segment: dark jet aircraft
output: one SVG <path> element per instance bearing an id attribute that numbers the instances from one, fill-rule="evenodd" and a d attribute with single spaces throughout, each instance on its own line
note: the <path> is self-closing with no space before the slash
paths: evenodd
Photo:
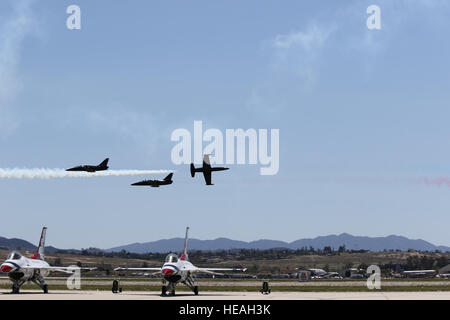
<path id="1" fill-rule="evenodd" d="M 103 162 L 96 166 L 90 165 L 85 165 L 79 166 L 65 170 L 68 171 L 81 171 L 90 172 L 103 171 L 108 169 L 109 167 L 107 166 L 109 159 L 110 158 L 106 158 Z"/>
<path id="2" fill-rule="evenodd" d="M 143 186 L 158 187 L 161 185 L 169 185 L 173 183 L 172 179 L 173 173 L 170 173 L 169 175 L 162 180 L 145 180 L 132 184 L 132 186 Z"/>
<path id="3" fill-rule="evenodd" d="M 213 185 L 211 182 L 211 172 L 216 171 L 222 171 L 227 170 L 230 168 L 222 167 L 216 167 L 212 168 L 210 164 L 209 155 L 204 155 L 203 164 L 204 165 L 200 168 L 195 168 L 195 167 L 193 163 L 191 163 L 190 168 L 191 176 L 193 177 L 195 176 L 195 172 L 202 172 L 206 183 L 206 185 Z"/>

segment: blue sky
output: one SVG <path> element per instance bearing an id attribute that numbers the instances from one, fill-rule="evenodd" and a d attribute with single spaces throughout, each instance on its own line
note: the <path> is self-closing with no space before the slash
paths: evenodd
<path id="1" fill-rule="evenodd" d="M 428 240 L 436 244 L 449 245 L 450 188 L 414 183 L 414 179 L 424 177 L 448 177 L 450 172 L 449 129 L 450 42 L 448 38 L 450 5 L 445 1 L 284 1 L 282 5 L 274 1 L 133 1 L 132 5 L 121 2 L 76 0 L 66 1 L 2 1 L 0 6 L 0 168 L 33 167 L 63 168 L 85 163 L 98 163 L 109 155 L 111 169 L 176 169 L 173 186 L 157 189 L 135 188 L 129 186 L 137 177 L 109 177 L 92 179 L 42 180 L 0 180 L 2 222 L 0 236 L 25 238 L 36 243 L 42 224 L 48 225 L 48 243 L 62 248 L 105 247 L 182 236 L 186 225 L 190 225 L 193 238 L 209 239 L 223 236 L 239 240 L 274 239 L 289 241 L 307 237 L 346 232 L 357 235 L 380 236 L 395 234 Z M 200 178 L 191 179 L 187 166 L 174 166 L 170 158 L 172 130 L 181 127 L 192 130 L 194 120 L 202 120 L 204 128 L 280 128 L 280 172 L 274 176 L 259 176 L 259 165 L 232 166 L 230 171 L 214 175 L 215 186 L 208 189 Z M 81 30 L 68 30 L 66 9 L 71 3 L 81 7 Z M 381 9 L 381 30 L 368 30 L 366 8 L 377 3 Z"/>

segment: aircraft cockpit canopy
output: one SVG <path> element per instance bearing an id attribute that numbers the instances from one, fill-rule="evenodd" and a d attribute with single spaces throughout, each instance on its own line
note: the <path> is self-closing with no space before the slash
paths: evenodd
<path id="1" fill-rule="evenodd" d="M 19 260 L 22 256 L 21 254 L 15 251 L 12 252 L 8 255 L 7 260 Z"/>
<path id="2" fill-rule="evenodd" d="M 177 263 L 178 259 L 178 256 L 176 254 L 172 253 L 171 253 L 166 256 L 165 261 L 167 263 Z"/>

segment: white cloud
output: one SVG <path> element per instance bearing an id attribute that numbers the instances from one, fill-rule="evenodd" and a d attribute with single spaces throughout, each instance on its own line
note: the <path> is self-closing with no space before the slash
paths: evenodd
<path id="1" fill-rule="evenodd" d="M 283 109 L 293 95 L 297 95 L 304 90 L 308 91 L 312 89 L 317 81 L 318 77 L 317 64 L 330 36 L 335 30 L 334 26 L 312 24 L 302 30 L 294 30 L 288 33 L 283 34 L 279 34 L 264 42 L 264 48 L 268 50 L 271 59 L 270 66 L 270 71 L 268 77 L 259 80 L 259 83 L 252 88 L 251 94 L 245 102 L 246 108 L 252 112 L 271 119 L 279 115 L 279 110 Z M 284 93 L 280 96 L 280 92 Z"/>
<path id="2" fill-rule="evenodd" d="M 331 29 L 324 29 L 317 26 L 312 26 L 307 30 L 303 32 L 301 31 L 293 32 L 284 35 L 282 34 L 277 35 L 273 43 L 274 47 L 281 49 L 289 49 L 293 47 L 299 46 L 307 52 L 312 52 L 312 51 L 321 47 L 329 35 Z"/>
<path id="3" fill-rule="evenodd" d="M 0 136 L 5 137 L 12 133 L 18 127 L 18 120 L 13 117 L 10 113 L 13 102 L 18 93 L 21 89 L 21 85 L 20 78 L 17 72 L 17 67 L 19 62 L 21 45 L 25 37 L 29 34 L 32 29 L 33 21 L 31 5 L 34 1 L 30 0 L 16 0 L 11 2 L 12 11 L 8 13 L 6 18 L 2 17 L 0 24 L 0 118 Z"/>
<path id="4" fill-rule="evenodd" d="M 301 31 L 292 31 L 286 34 L 277 34 L 271 43 L 274 50 L 275 59 L 272 65 L 273 71 L 287 74 L 289 76 L 293 76 L 299 86 L 307 89 L 312 87 L 315 83 L 318 76 L 316 67 L 316 63 L 328 39 L 334 28 L 326 26 L 319 26 L 315 24 Z"/>

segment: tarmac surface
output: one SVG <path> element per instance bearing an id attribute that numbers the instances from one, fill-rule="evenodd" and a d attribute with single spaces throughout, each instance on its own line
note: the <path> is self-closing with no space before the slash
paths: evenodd
<path id="1" fill-rule="evenodd" d="M 332 281 L 326 280 L 316 280 L 305 282 L 300 282 L 294 279 L 281 281 L 275 280 L 269 281 L 271 287 L 280 287 L 291 286 L 299 287 L 299 291 L 303 287 L 325 286 L 330 287 L 366 287 L 366 280 L 354 280 L 350 281 L 346 280 L 336 280 Z M 263 280 L 228 280 L 226 281 L 218 279 L 213 280 L 196 278 L 196 284 L 200 287 L 218 287 L 227 286 L 240 287 L 244 286 L 251 287 L 261 287 Z M 397 286 L 450 286 L 450 279 L 445 279 L 439 280 L 435 279 L 431 280 L 423 280 L 417 279 L 411 280 L 407 279 L 395 280 L 382 279 L 382 287 Z M 140 286 L 144 287 L 153 286 L 159 287 L 161 284 L 161 279 L 120 279 L 120 284 L 125 288 L 128 286 Z M 111 287 L 113 279 L 89 278 L 82 278 L 83 285 L 100 286 L 104 286 Z M 67 281 L 67 277 L 47 277 L 46 282 L 49 286 L 58 285 L 65 286 Z M 0 285 L 10 287 L 11 283 L 10 279 L 6 277 L 0 277 Z"/>
<path id="2" fill-rule="evenodd" d="M 37 290 L 24 290 L 19 294 L 12 294 L 5 291 L 0 294 L 0 300 L 446 300 L 450 301 L 450 292 L 382 292 L 378 291 L 370 292 L 275 292 L 265 295 L 255 292 L 201 292 L 198 296 L 185 292 L 181 292 L 175 296 L 160 297 L 160 292 L 125 292 L 114 294 L 109 291 L 70 291 L 66 290 L 56 291 L 50 291 L 47 295 Z"/>

